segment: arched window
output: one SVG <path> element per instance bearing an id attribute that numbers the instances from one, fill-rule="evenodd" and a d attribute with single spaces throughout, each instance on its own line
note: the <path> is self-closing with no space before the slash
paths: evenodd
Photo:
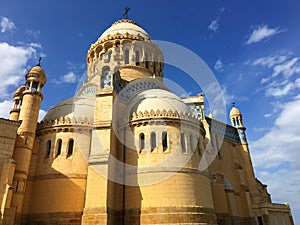
<path id="1" fill-rule="evenodd" d="M 140 65 L 140 56 L 139 51 L 136 51 L 135 54 L 135 59 L 136 65 Z"/>
<path id="2" fill-rule="evenodd" d="M 145 148 L 145 137 L 144 133 L 141 133 L 140 136 L 140 141 L 139 139 L 140 147 L 140 152 L 142 152 Z"/>
<path id="3" fill-rule="evenodd" d="M 186 153 L 187 152 L 186 147 L 185 134 L 183 133 L 181 133 L 181 139 L 180 137 L 181 145 L 182 153 Z"/>
<path id="4" fill-rule="evenodd" d="M 48 140 L 46 146 L 46 152 L 45 156 L 47 159 L 50 155 L 51 149 L 51 142 L 52 141 Z"/>
<path id="5" fill-rule="evenodd" d="M 61 153 L 62 144 L 62 140 L 60 138 L 57 142 L 57 147 L 56 156 L 59 156 Z"/>
<path id="6" fill-rule="evenodd" d="M 67 157 L 70 157 L 73 153 L 74 144 L 74 140 L 72 139 L 69 140 L 68 148 Z"/>
<path id="7" fill-rule="evenodd" d="M 107 88 L 111 86 L 111 80 L 110 67 L 108 66 L 106 66 L 102 68 L 101 81 L 101 88 Z"/>
<path id="8" fill-rule="evenodd" d="M 190 135 L 190 142 L 191 152 L 194 152 L 196 147 L 194 147 L 194 144 L 193 135 Z"/>
<path id="9" fill-rule="evenodd" d="M 148 68 L 149 68 L 149 60 L 148 62 L 149 58 L 147 53 L 145 53 L 145 67 Z"/>
<path id="10" fill-rule="evenodd" d="M 166 151 L 168 147 L 168 143 L 167 138 L 168 140 L 167 136 L 167 132 L 165 131 L 163 132 L 162 133 L 162 141 L 163 151 Z"/>
<path id="11" fill-rule="evenodd" d="M 151 149 L 151 153 L 156 147 L 156 136 L 155 132 L 151 132 L 150 137 Z"/>
<path id="12" fill-rule="evenodd" d="M 125 57 L 124 58 L 125 64 L 129 64 L 129 51 L 127 48 L 124 52 Z"/>

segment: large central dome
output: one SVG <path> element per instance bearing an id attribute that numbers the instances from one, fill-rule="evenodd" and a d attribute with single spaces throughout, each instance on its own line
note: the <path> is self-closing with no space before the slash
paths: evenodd
<path id="1" fill-rule="evenodd" d="M 116 22 L 103 33 L 100 37 L 100 39 L 118 34 L 128 34 L 140 36 L 146 39 L 150 39 L 150 37 L 148 33 L 143 29 L 135 22 L 131 20 L 123 19 L 125 20 L 120 20 Z"/>

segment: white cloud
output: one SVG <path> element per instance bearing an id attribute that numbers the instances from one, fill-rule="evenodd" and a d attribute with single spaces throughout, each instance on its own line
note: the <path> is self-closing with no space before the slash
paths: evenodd
<path id="1" fill-rule="evenodd" d="M 214 66 L 215 70 L 220 71 L 218 72 L 222 72 L 224 70 L 222 61 L 219 59 L 218 59 L 215 64 Z"/>
<path id="2" fill-rule="evenodd" d="M 8 96 L 7 90 L 11 85 L 16 87 L 20 85 L 20 81 L 24 79 L 24 76 L 26 72 L 26 65 L 29 59 L 33 57 L 36 53 L 36 49 L 32 47 L 28 46 L 16 46 L 10 45 L 5 42 L 0 42 L 0 76 L 1 84 L 0 95 L 0 99 Z"/>
<path id="3" fill-rule="evenodd" d="M 256 167 L 257 166 L 265 168 L 270 168 L 279 166 L 282 162 L 298 163 L 298 159 L 300 156 L 299 145 L 300 147 L 300 122 L 299 118 L 300 112 L 300 96 L 298 96 L 292 101 L 284 104 L 281 112 L 278 117 L 275 121 L 274 127 L 267 133 L 263 137 L 252 143 L 252 149 L 255 149 L 253 156 Z"/>
<path id="4" fill-rule="evenodd" d="M 257 177 L 270 186 L 269 190 L 272 194 L 272 199 L 278 202 L 289 202 L 294 212 L 294 216 L 299 215 L 300 209 L 300 203 L 295 196 L 300 196 L 300 167 L 299 163 L 300 153 L 299 149 L 300 143 L 300 122 L 299 118 L 300 112 L 300 94 L 287 103 L 282 106 L 281 111 L 274 123 L 273 127 L 262 137 L 250 144 L 251 146 L 251 153 L 256 171 Z"/>
<path id="5" fill-rule="evenodd" d="M 73 83 L 74 83 L 78 81 L 78 77 L 75 73 L 71 71 L 72 72 L 69 72 L 66 74 L 60 77 L 59 79 L 54 81 L 57 84 Z"/>
<path id="6" fill-rule="evenodd" d="M 33 42 L 29 44 L 29 46 L 34 48 L 38 48 L 42 49 L 43 48 L 41 44 L 39 43 L 33 43 Z"/>
<path id="7" fill-rule="evenodd" d="M 257 65 L 267 66 L 269 68 L 273 67 L 274 65 L 284 62 L 288 57 L 288 55 L 273 55 L 275 56 L 271 56 L 263 57 L 259 58 L 253 61 L 252 65 L 256 66 Z"/>
<path id="8" fill-rule="evenodd" d="M 283 86 L 278 87 L 270 86 L 266 89 L 266 96 L 270 96 L 279 97 L 287 95 L 291 91 L 296 87 L 293 83 L 288 83 Z"/>
<path id="9" fill-rule="evenodd" d="M 262 57 L 254 60 L 250 65 L 257 66 L 263 66 L 272 71 L 270 75 L 262 78 L 260 82 L 264 87 L 260 89 L 265 90 L 266 97 L 267 96 L 280 97 L 284 96 L 288 94 L 292 94 L 296 89 L 300 88 L 300 79 L 295 80 L 294 78 L 296 74 L 300 75 L 300 69 L 299 58 L 292 55 L 292 53 L 287 53 L 283 54 L 271 55 L 266 57 Z M 261 73 L 265 75 L 265 72 Z"/>
<path id="10" fill-rule="evenodd" d="M 39 113 L 38 120 L 39 122 L 43 119 L 47 112 L 45 110 L 41 109 L 40 108 Z"/>
<path id="11" fill-rule="evenodd" d="M 277 27 L 278 28 L 269 28 L 268 25 L 261 25 L 263 26 L 259 26 L 251 32 L 249 39 L 248 38 L 247 44 L 250 44 L 259 42 L 263 40 L 279 33 L 283 32 L 283 30 L 281 30 Z"/>
<path id="12" fill-rule="evenodd" d="M 264 117 L 267 118 L 272 116 L 272 114 L 264 114 Z"/>
<path id="13" fill-rule="evenodd" d="M 0 118 L 9 118 L 9 113 L 13 106 L 14 102 L 11 100 L 5 100 L 2 102 L 0 102 Z"/>
<path id="14" fill-rule="evenodd" d="M 219 28 L 219 19 L 216 19 L 212 21 L 209 26 L 208 29 L 213 31 L 216 32 Z"/>
<path id="15" fill-rule="evenodd" d="M 4 33 L 8 31 L 12 31 L 12 30 L 16 29 L 16 27 L 14 23 L 8 18 L 6 17 L 2 17 L 1 20 L 0 24 L 1 32 Z"/>
<path id="16" fill-rule="evenodd" d="M 296 73 L 300 73 L 300 66 L 296 64 L 298 60 L 299 59 L 295 57 L 289 61 L 282 64 L 276 65 L 274 68 L 274 70 L 272 76 L 274 77 L 281 73 L 286 76 L 291 76 Z"/>
<path id="17" fill-rule="evenodd" d="M 10 115 L 10 110 L 12 109 L 14 102 L 11 100 L 5 100 L 2 102 L 0 102 L 0 118 L 4 118 L 8 119 Z M 41 109 L 40 108 L 39 113 L 38 121 L 41 121 L 46 114 L 47 112 L 45 110 Z"/>

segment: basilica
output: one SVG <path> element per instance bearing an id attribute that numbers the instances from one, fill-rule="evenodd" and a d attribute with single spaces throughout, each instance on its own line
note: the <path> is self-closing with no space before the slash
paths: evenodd
<path id="1" fill-rule="evenodd" d="M 5 225 L 144 225 L 177 225 L 294 225 L 289 204 L 273 203 L 265 185 L 255 177 L 243 121 L 242 113 L 234 105 L 229 113 L 231 124 L 225 123 L 205 114 L 204 94 L 180 98 L 173 93 L 163 84 L 164 72 L 164 59 L 163 52 L 140 25 L 131 20 L 124 19 L 115 22 L 93 43 L 87 53 L 87 78 L 73 98 L 66 99 L 50 109 L 42 120 L 37 122 L 41 101 L 47 101 L 47 96 L 43 96 L 43 88 L 47 81 L 46 73 L 40 64 L 31 68 L 25 75 L 24 85 L 19 87 L 13 95 L 14 105 L 11 110 L 9 119 L 0 118 L 0 201 L 1 205 L 0 224 Z"/>

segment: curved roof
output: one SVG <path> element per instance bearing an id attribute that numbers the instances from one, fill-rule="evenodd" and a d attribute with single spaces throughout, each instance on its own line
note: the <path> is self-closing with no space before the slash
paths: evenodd
<path id="1" fill-rule="evenodd" d="M 94 100 L 89 98 L 83 97 L 78 97 L 74 98 L 70 98 L 63 101 L 50 109 L 43 119 L 43 121 L 47 120 L 51 120 L 69 117 L 70 118 L 78 118 L 80 117 L 84 119 L 85 118 L 91 120 L 93 119 L 94 111 Z"/>
<path id="2" fill-rule="evenodd" d="M 233 106 L 230 112 L 230 117 L 241 115 L 241 114 L 240 110 Z"/>
<path id="3" fill-rule="evenodd" d="M 112 36 L 116 34 L 126 34 L 126 33 L 134 35 L 139 35 L 143 37 L 148 39 L 150 38 L 149 34 L 136 23 L 134 21 L 128 20 L 120 20 L 116 22 L 103 33 L 100 37 L 100 39 L 104 38 L 108 36 Z"/>
<path id="4" fill-rule="evenodd" d="M 20 86 L 16 91 L 15 90 L 14 97 L 18 96 L 22 96 L 23 92 L 25 91 L 26 87 L 27 86 L 24 85 Z"/>
<path id="5" fill-rule="evenodd" d="M 156 111 L 158 110 L 162 111 L 163 110 L 169 111 L 170 110 L 174 112 L 175 111 L 179 113 L 190 113 L 190 111 L 188 107 L 179 97 L 172 93 L 166 90 L 160 89 L 149 89 L 151 90 L 146 90 L 140 93 L 136 96 L 133 99 L 131 103 L 132 105 L 131 113 L 135 112 L 136 113 L 148 111 L 149 112 L 152 110 Z"/>

